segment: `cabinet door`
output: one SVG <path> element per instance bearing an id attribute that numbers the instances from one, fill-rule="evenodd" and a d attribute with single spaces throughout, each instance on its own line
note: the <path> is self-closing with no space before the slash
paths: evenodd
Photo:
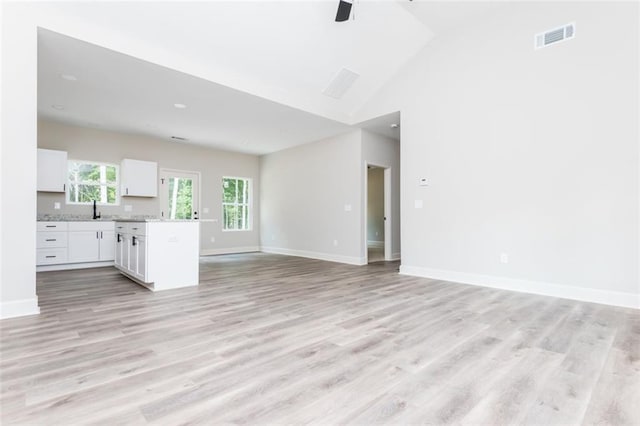
<path id="1" fill-rule="evenodd" d="M 147 264 L 146 257 L 146 237 L 137 237 L 137 267 L 136 274 L 137 278 L 144 282 L 148 281 L 147 280 L 147 275 L 146 268 Z"/>
<path id="2" fill-rule="evenodd" d="M 67 152 L 54 150 L 42 149 L 37 149 L 37 190 L 49 192 L 65 192 L 67 172 Z"/>
<path id="3" fill-rule="evenodd" d="M 123 243 L 122 234 L 118 233 L 115 233 L 114 250 L 114 262 L 115 266 L 119 267 L 123 267 Z"/>
<path id="4" fill-rule="evenodd" d="M 115 231 L 100 231 L 99 248 L 99 261 L 110 261 L 115 259 L 116 252 L 115 247 Z"/>
<path id="5" fill-rule="evenodd" d="M 68 233 L 68 261 L 73 263 L 76 262 L 91 262 L 99 260 L 99 235 L 100 231 L 74 231 Z"/>
<path id="6" fill-rule="evenodd" d="M 157 197 L 158 184 L 157 163 L 153 162 L 128 159 L 124 159 L 121 164 L 121 196 L 130 196 L 153 197 Z"/>

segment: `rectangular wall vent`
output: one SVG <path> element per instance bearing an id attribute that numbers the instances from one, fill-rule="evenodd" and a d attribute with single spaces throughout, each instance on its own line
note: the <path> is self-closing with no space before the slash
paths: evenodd
<path id="1" fill-rule="evenodd" d="M 323 94 L 336 99 L 341 99 L 350 87 L 352 86 L 359 76 L 360 75 L 343 67 L 334 77 L 326 88 L 324 89 Z"/>
<path id="2" fill-rule="evenodd" d="M 575 23 L 571 23 L 561 27 L 555 28 L 535 35 L 534 42 L 535 49 L 539 49 L 559 42 L 568 40 L 574 38 L 575 34 Z"/>

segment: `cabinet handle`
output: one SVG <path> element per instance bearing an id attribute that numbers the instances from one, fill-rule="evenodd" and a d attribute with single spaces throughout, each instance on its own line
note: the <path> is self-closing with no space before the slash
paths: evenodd
<path id="1" fill-rule="evenodd" d="M 66 191 L 66 184 L 63 184 L 63 192 Z"/>
<path id="2" fill-rule="evenodd" d="M 96 239 L 99 239 L 99 233 L 100 232 L 96 231 Z"/>
<path id="3" fill-rule="evenodd" d="M 119 232 L 117 235 L 117 241 L 118 243 L 121 242 L 121 235 Z"/>
<path id="4" fill-rule="evenodd" d="M 100 239 L 103 239 L 103 231 L 100 231 Z"/>
<path id="5" fill-rule="evenodd" d="M 56 239 L 46 239 L 45 241 L 49 242 L 56 241 L 58 240 Z"/>
<path id="6" fill-rule="evenodd" d="M 128 195 L 128 188 L 126 188 L 126 195 Z"/>
<path id="7" fill-rule="evenodd" d="M 53 255 L 49 255 L 44 257 L 48 258 L 54 258 L 57 256 Z"/>
<path id="8" fill-rule="evenodd" d="M 137 240 L 135 236 L 132 236 L 132 246 L 136 246 L 137 244 Z"/>
<path id="9" fill-rule="evenodd" d="M 54 225 L 45 225 L 46 228 L 55 228 L 58 226 Z"/>

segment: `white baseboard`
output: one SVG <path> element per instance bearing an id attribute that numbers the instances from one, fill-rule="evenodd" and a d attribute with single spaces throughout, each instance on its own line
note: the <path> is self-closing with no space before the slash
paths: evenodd
<path id="1" fill-rule="evenodd" d="M 354 257 L 323 253 L 299 250 L 271 247 L 263 247 L 261 247 L 261 252 L 276 254 L 309 258 L 353 265 L 366 265 L 366 258 L 362 257 Z"/>
<path id="2" fill-rule="evenodd" d="M 395 253 L 392 253 L 390 261 L 396 261 L 401 259 L 401 253 L 399 252 Z"/>
<path id="3" fill-rule="evenodd" d="M 640 294 L 601 290 L 557 284 L 475 274 L 444 270 L 440 270 L 413 266 L 400 265 L 400 274 L 454 282 L 534 294 L 575 300 L 623 307 L 640 309 Z"/>
<path id="4" fill-rule="evenodd" d="M 385 241 L 367 241 L 367 243 L 368 247 L 373 248 L 384 248 Z"/>
<path id="5" fill-rule="evenodd" d="M 229 254 L 245 253 L 254 252 L 259 252 L 261 251 L 259 246 L 248 246 L 246 247 L 223 248 L 217 249 L 206 249 L 200 251 L 200 256 L 218 255 Z"/>
<path id="6" fill-rule="evenodd" d="M 40 310 L 38 306 L 38 301 L 37 297 L 30 299 L 25 299 L 14 301 L 4 302 L 0 303 L 0 319 L 4 319 L 24 316 L 31 315 L 36 315 L 40 313 Z"/>
<path id="7" fill-rule="evenodd" d="M 66 264 L 46 265 L 36 266 L 36 272 L 56 271 L 63 270 L 68 270 L 81 269 L 103 267 L 114 266 L 114 261 L 104 261 L 100 262 L 90 262 L 76 263 Z"/>

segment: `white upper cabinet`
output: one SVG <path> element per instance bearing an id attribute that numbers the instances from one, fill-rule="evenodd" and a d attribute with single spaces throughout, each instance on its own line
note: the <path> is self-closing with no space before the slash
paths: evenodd
<path id="1" fill-rule="evenodd" d="M 37 149 L 37 191 L 56 192 L 65 192 L 67 177 L 67 152 L 63 151 L 44 149 Z"/>
<path id="2" fill-rule="evenodd" d="M 156 197 L 158 192 L 158 172 L 157 163 L 153 162 L 129 159 L 123 159 L 121 165 L 121 196 Z"/>

